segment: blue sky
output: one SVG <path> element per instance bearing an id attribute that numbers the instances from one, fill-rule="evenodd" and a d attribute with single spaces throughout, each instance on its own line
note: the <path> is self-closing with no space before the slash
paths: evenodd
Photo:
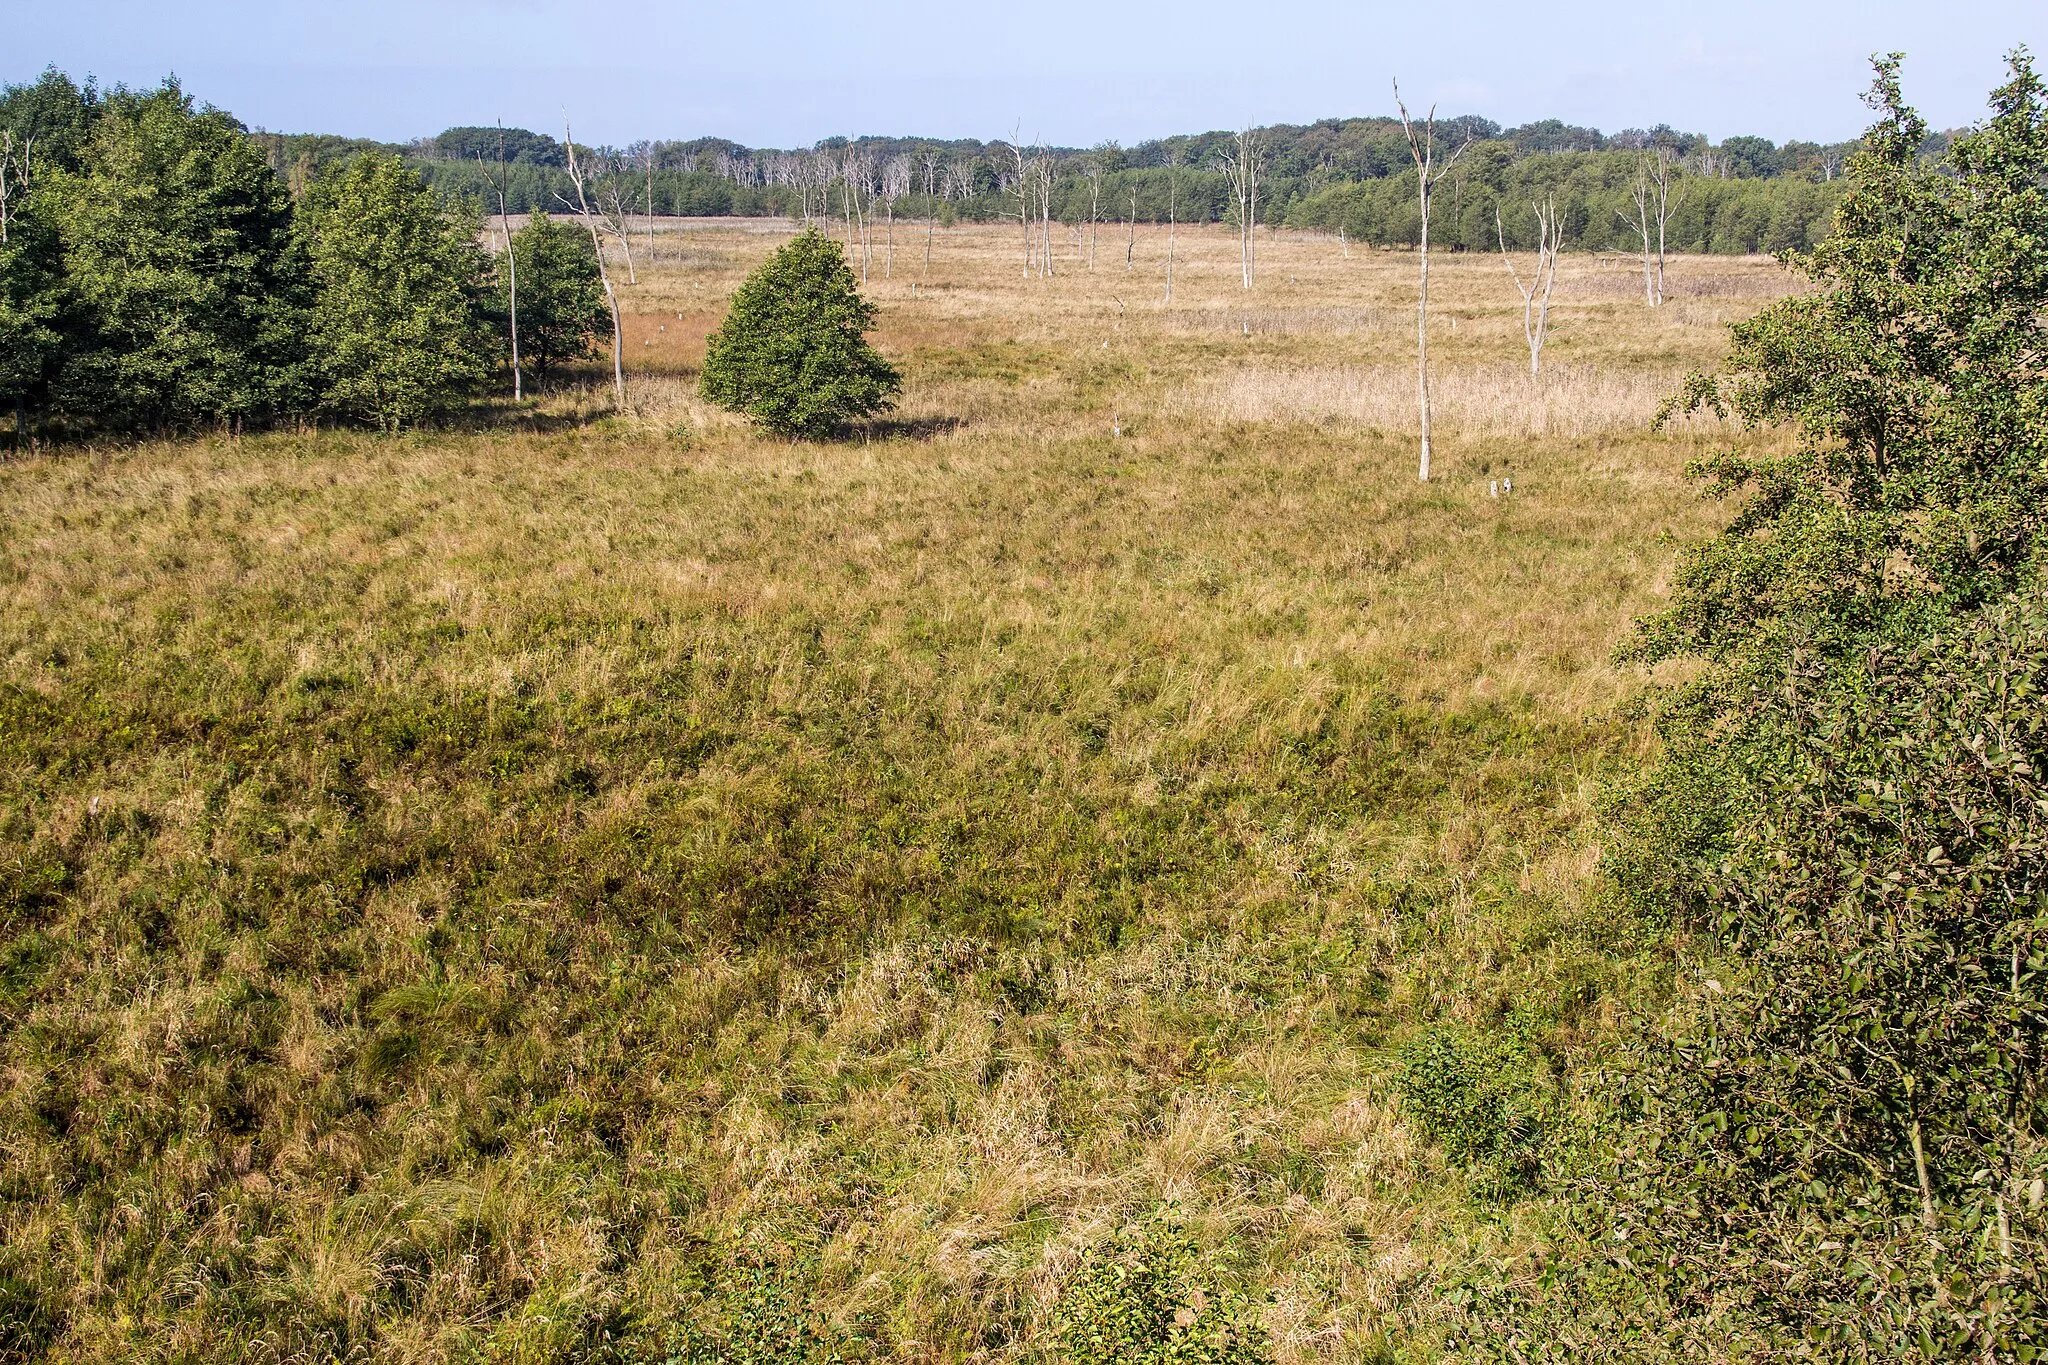
<path id="1" fill-rule="evenodd" d="M 1908 94 L 1938 127 L 1975 120 L 2011 46 L 2048 47 L 2048 3 L 1988 0 L 1904 4 L 1893 0 L 1727 0 L 1636 5 L 1582 1 L 1395 3 L 1055 0 L 1004 5 L 902 0 L 826 3 L 567 3 L 563 0 L 8 0 L 0 79 L 29 79 L 47 63 L 109 83 L 150 84 L 175 71 L 190 91 L 259 127 L 404 139 L 455 124 L 497 121 L 558 132 L 566 110 L 581 141 L 722 135 L 753 145 L 806 145 L 837 132 L 1008 137 L 1077 145 L 1220 127 L 1391 111 L 1390 80 L 1398 75 L 1411 103 L 1517 122 L 1551 116 L 1608 130 L 1665 122 L 1719 138 L 1740 133 L 1834 141 L 1859 132 L 1870 53 L 1904 50 Z"/>

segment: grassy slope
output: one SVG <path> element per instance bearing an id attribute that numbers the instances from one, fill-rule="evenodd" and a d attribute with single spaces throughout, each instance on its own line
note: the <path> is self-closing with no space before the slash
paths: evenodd
<path id="1" fill-rule="evenodd" d="M 771 239 L 732 228 L 702 234 L 635 296 L 639 417 L 389 441 L 333 434 L 60 454 L 0 470 L 0 1290 L 15 1315 L 45 1314 L 57 1359 L 291 1357 L 578 1359 L 602 1336 L 649 1344 L 742 1247 L 810 1256 L 821 1302 L 875 1356 L 1002 1358 L 1030 1349 L 1077 1248 L 1164 1198 L 1258 1291 L 1283 1359 L 1355 1358 L 1376 1331 L 1414 1319 L 1433 1274 L 1494 1234 L 1389 1100 L 1393 1048 L 1428 1019 L 1517 1017 L 1566 1060 L 1655 982 L 1660 956 L 1599 913 L 1588 801 L 1641 744 L 1605 655 L 1669 565 L 1669 541 L 1710 523 L 1675 475 L 1708 434 L 1652 437 L 1624 410 L 1570 440 L 1446 436 L 1439 484 L 1416 487 L 1408 441 L 1337 421 L 1224 425 L 1184 398 L 1231 367 L 1396 362 L 1409 259 L 1272 243 L 1256 333 L 1244 336 L 1227 236 L 1186 236 L 1174 314 L 1136 298 L 1144 274 L 1022 282 L 999 233 L 945 239 L 930 287 L 875 282 L 908 377 L 908 436 L 820 448 L 763 442 L 687 399 L 688 367 L 720 299 Z M 1654 321 L 1590 264 L 1568 283 L 1557 356 L 1660 374 L 1718 351 L 1716 324 L 1773 287 L 1768 267 L 1722 262 Z M 1462 326 L 1441 343 L 1449 367 L 1513 359 L 1520 319 L 1498 262 L 1450 261 L 1438 279 Z M 1489 500 L 1484 481 L 1508 466 L 1517 497 Z"/>

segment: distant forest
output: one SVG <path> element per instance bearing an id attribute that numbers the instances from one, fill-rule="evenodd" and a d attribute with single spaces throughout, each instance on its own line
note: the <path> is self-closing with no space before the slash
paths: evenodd
<path id="1" fill-rule="evenodd" d="M 1236 150 L 1236 133 L 1220 131 L 1085 149 L 907 137 L 830 138 L 806 149 L 751 148 L 720 138 L 639 142 L 623 147 L 576 147 L 579 158 L 629 212 L 667 215 L 835 217 L 849 183 L 877 215 L 983 222 L 1017 217 L 1029 187 L 1050 179 L 1049 216 L 1061 222 L 1235 222 L 1239 204 L 1223 161 Z M 1431 239 L 1455 251 L 1529 246 L 1535 233 L 1533 199 L 1555 196 L 1569 248 L 1601 251 L 1639 246 L 1631 191 L 1645 157 L 1662 152 L 1681 178 L 1666 230 L 1672 251 L 1742 253 L 1810 248 L 1831 225 L 1842 163 L 1855 144 L 1775 143 L 1754 135 L 1713 141 L 1663 126 L 1610 133 L 1548 120 L 1511 128 L 1468 114 L 1437 122 L 1438 144 L 1464 153 L 1437 192 Z M 1419 233 L 1413 169 L 1400 121 L 1377 116 L 1262 128 L 1256 223 L 1326 231 L 1365 245 L 1411 245 Z M 403 145 L 317 134 L 252 133 L 274 169 L 297 195 L 326 168 L 365 150 L 401 154 L 443 195 L 497 209 L 562 211 L 575 201 L 564 143 L 529 130 L 463 126 Z M 24 122 L 35 86 L 16 86 L 0 95 L 0 126 Z M 1938 155 L 1951 135 L 1935 134 L 1926 151 Z"/>

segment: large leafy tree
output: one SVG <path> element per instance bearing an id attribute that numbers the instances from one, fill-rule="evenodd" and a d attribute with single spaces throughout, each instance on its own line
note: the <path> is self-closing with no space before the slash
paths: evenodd
<path id="1" fill-rule="evenodd" d="M 62 253 L 64 289 L 72 308 L 68 351 L 54 389 L 54 404 L 73 420 L 108 429 L 163 429 L 268 416 L 301 403 L 304 267 L 295 246 L 290 200 L 260 151 L 231 116 L 196 106 L 173 82 L 150 92 L 114 91 L 101 102 L 72 169 L 56 168 L 35 180 L 33 196 Z"/>
<path id="2" fill-rule="evenodd" d="M 710 339 L 699 386 L 706 399 L 750 416 L 773 432 L 817 438 L 827 436 L 847 421 L 888 409 L 901 384 L 898 374 L 864 338 L 876 317 L 876 307 L 863 297 L 838 245 L 813 229 L 796 236 L 749 276 L 736 293 L 726 319 Z"/>
<path id="3" fill-rule="evenodd" d="M 1696 672 L 1661 714 L 1667 756 L 1625 807 L 1620 880 L 1640 904 L 1713 943 L 1665 1029 L 1640 1052 L 1605 1178 L 1579 1206 L 1591 1232 L 1561 1294 L 1493 1335 L 1562 1358 L 1675 1358 L 1697 1349 L 1749 1358 L 2028 1360 L 2048 1346 L 2048 1071 L 2048 592 L 2048 99 L 2024 51 L 1984 122 L 1932 164 L 1920 156 L 1927 128 L 1901 97 L 1895 59 L 1880 63 L 1870 100 L 1876 112 L 1831 236 L 1794 263 L 1812 286 L 1736 327 L 1729 374 L 1692 380 L 1685 400 L 1797 433 L 1784 453 L 1718 457 L 1696 471 L 1718 492 L 1743 499 L 1727 530 L 1686 558 L 1668 609 L 1643 624 L 1634 652 L 1646 661 L 1689 660 Z"/>
<path id="4" fill-rule="evenodd" d="M 485 385 L 496 362 L 498 342 L 487 313 L 489 261 L 478 240 L 479 216 L 473 209 L 451 208 L 397 156 L 366 152 L 326 174 L 312 184 L 302 208 L 316 294 L 311 316 L 311 339 L 328 407 L 344 415 L 393 430 L 446 411 Z"/>
<path id="5" fill-rule="evenodd" d="M 511 241 L 517 269 L 520 345 L 523 358 L 533 365 L 537 380 L 544 383 L 555 365 L 596 355 L 601 346 L 600 334 L 610 334 L 610 316 L 602 287 L 597 259 L 587 233 L 555 221 L 544 212 L 536 212 Z"/>

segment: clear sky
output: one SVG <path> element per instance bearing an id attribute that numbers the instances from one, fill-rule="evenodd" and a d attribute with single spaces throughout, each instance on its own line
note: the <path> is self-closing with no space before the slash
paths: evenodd
<path id="1" fill-rule="evenodd" d="M 1904 50 L 1908 94 L 1938 128 L 1976 119 L 2012 45 L 2048 48 L 2048 0 L 1675 0 L 1635 6 L 1604 0 L 1351 0 L 1026 1 L 1001 5 L 959 0 L 843 0 L 839 3 L 639 0 L 0 0 L 0 80 L 28 79 L 49 64 L 108 83 L 152 84 L 174 71 L 189 91 L 258 127 L 404 140 L 457 124 L 496 122 L 558 132 L 566 110 L 581 141 L 721 135 L 753 146 L 803 146 L 837 133 L 1027 138 L 1072 145 L 1240 125 L 1391 112 L 1390 78 L 1399 77 L 1411 103 L 1517 123 L 1548 116 L 1609 130 L 1662 123 L 1709 134 L 1840 140 L 1861 130 L 1869 54 Z"/>

